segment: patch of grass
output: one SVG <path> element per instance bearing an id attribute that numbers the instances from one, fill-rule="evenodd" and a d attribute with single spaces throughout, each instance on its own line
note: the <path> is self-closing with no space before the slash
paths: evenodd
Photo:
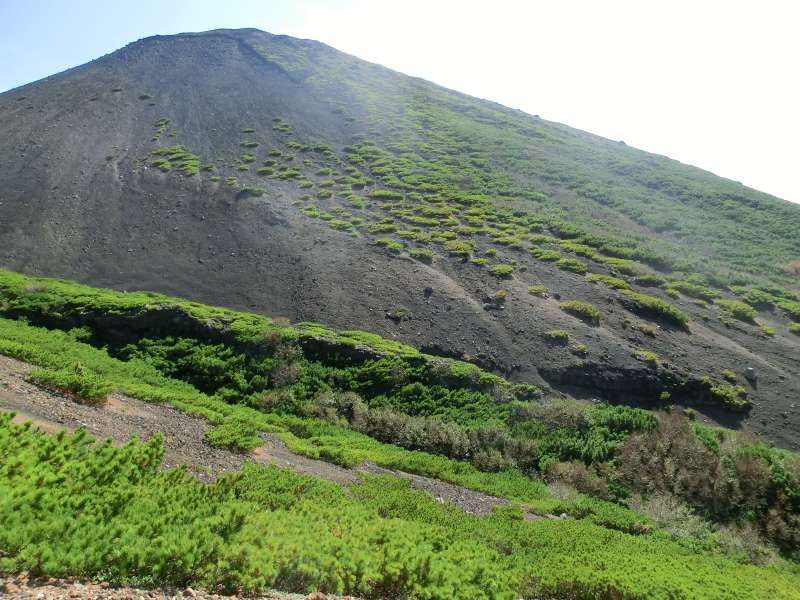
<path id="1" fill-rule="evenodd" d="M 672 281 L 663 285 L 666 290 L 675 290 L 687 296 L 705 301 L 710 302 L 719 297 L 719 292 L 710 288 L 706 285 L 689 281 Z"/>
<path id="2" fill-rule="evenodd" d="M 743 411 L 747 410 L 752 406 L 746 395 L 746 389 L 740 385 L 718 384 L 720 385 L 712 385 L 709 389 L 710 394 L 713 401 L 735 411 Z"/>
<path id="3" fill-rule="evenodd" d="M 656 366 L 658 363 L 658 355 L 651 351 L 639 350 L 634 353 L 634 358 L 639 361 L 646 363 L 652 366 Z"/>
<path id="4" fill-rule="evenodd" d="M 607 286 L 617 290 L 630 289 L 628 282 L 620 278 L 608 275 L 596 274 L 593 273 L 586 276 L 588 282 L 596 283 L 594 282 L 602 283 Z"/>
<path id="5" fill-rule="evenodd" d="M 560 308 L 566 312 L 578 318 L 591 324 L 596 325 L 600 322 L 602 315 L 598 309 L 591 304 L 583 301 L 572 300 L 563 302 L 560 304 Z"/>
<path id="6" fill-rule="evenodd" d="M 175 168 L 184 175 L 189 176 L 197 175 L 200 169 L 200 157 L 192 153 L 183 145 L 178 145 L 174 146 L 158 148 L 150 152 L 149 156 L 156 157 L 150 164 L 165 172 Z"/>
<path id="7" fill-rule="evenodd" d="M 353 225 L 351 222 L 339 219 L 333 219 L 328 223 L 331 228 L 342 231 L 353 231 Z"/>
<path id="8" fill-rule="evenodd" d="M 504 264 L 496 264 L 489 268 L 489 272 L 493 275 L 499 278 L 503 279 L 511 277 L 514 271 L 514 267 L 512 265 Z"/>
<path id="9" fill-rule="evenodd" d="M 111 383 L 85 367 L 80 362 L 76 362 L 71 365 L 57 369 L 35 369 L 28 373 L 27 379 L 36 384 L 58 392 L 66 393 L 80 403 L 94 406 L 105 405 L 107 396 L 114 391 L 114 387 Z"/>
<path id="10" fill-rule="evenodd" d="M 250 422 L 235 418 L 227 418 L 221 423 L 206 433 L 205 437 L 209 444 L 213 446 L 246 452 L 264 444 L 258 434 L 258 429 Z"/>
<path id="11" fill-rule="evenodd" d="M 450 240 L 444 243 L 445 250 L 450 254 L 456 256 L 469 256 L 474 250 L 474 243 L 467 240 Z"/>
<path id="12" fill-rule="evenodd" d="M 561 258 L 555 262 L 556 267 L 562 270 L 579 274 L 585 274 L 587 270 L 586 264 L 577 259 L 569 258 Z"/>
<path id="13" fill-rule="evenodd" d="M 561 345 L 567 345 L 569 341 L 570 337 L 569 332 L 560 329 L 558 330 L 551 330 L 543 332 L 543 337 L 549 342 Z"/>
<path id="14" fill-rule="evenodd" d="M 531 254 L 541 261 L 548 262 L 555 262 L 561 260 L 562 256 L 559 252 L 551 250 L 542 249 L 534 247 L 530 249 Z"/>
<path id="15" fill-rule="evenodd" d="M 754 323 L 758 313 L 754 308 L 747 304 L 738 300 L 718 299 L 715 304 L 737 319 L 745 322 Z"/>
<path id="16" fill-rule="evenodd" d="M 528 292 L 533 295 L 543 298 L 549 298 L 549 291 L 547 287 L 542 284 L 534 284 L 528 286 Z"/>
<path id="17" fill-rule="evenodd" d="M 409 252 L 410 256 L 415 259 L 428 264 L 432 263 L 434 257 L 434 253 L 430 250 L 423 248 L 412 248 Z"/>
<path id="18" fill-rule="evenodd" d="M 245 186 L 241 189 L 238 195 L 242 198 L 253 197 L 262 197 L 266 192 L 265 188 Z"/>
<path id="19" fill-rule="evenodd" d="M 374 243 L 377 246 L 385 248 L 390 252 L 394 254 L 400 254 L 405 248 L 404 244 L 398 241 L 394 240 L 390 238 L 377 238 Z"/>
<path id="20" fill-rule="evenodd" d="M 620 290 L 623 303 L 628 309 L 640 314 L 650 315 L 654 317 L 663 319 L 668 322 L 683 327 L 689 322 L 689 317 L 684 313 L 669 303 L 657 297 L 635 292 L 631 290 Z"/>

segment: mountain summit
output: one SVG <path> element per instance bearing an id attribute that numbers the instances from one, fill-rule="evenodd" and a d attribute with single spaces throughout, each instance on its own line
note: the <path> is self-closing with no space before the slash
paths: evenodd
<path id="1" fill-rule="evenodd" d="M 152 290 L 301 321 L 320 321 L 341 329 L 360 328 L 406 342 L 428 353 L 458 357 L 555 393 L 656 407 L 674 404 L 693 407 L 708 419 L 731 426 L 746 425 L 784 446 L 798 447 L 800 436 L 800 301 L 798 295 L 800 207 L 693 167 L 444 88 L 358 59 L 317 42 L 246 29 L 149 37 L 87 64 L 0 95 L 0 267 L 127 290 Z"/>

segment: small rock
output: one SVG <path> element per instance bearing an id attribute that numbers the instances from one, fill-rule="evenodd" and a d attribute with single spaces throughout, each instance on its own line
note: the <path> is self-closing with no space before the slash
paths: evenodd
<path id="1" fill-rule="evenodd" d="M 321 592 L 316 591 L 312 593 L 307 596 L 305 600 L 327 600 L 327 595 Z"/>
<path id="2" fill-rule="evenodd" d="M 753 381 L 757 380 L 757 374 L 754 368 L 750 367 L 747 367 L 744 373 L 744 377 L 749 381 Z"/>
<path id="3" fill-rule="evenodd" d="M 21 590 L 19 586 L 12 582 L 7 582 L 4 587 L 4 592 L 8 594 L 16 594 L 21 592 Z"/>

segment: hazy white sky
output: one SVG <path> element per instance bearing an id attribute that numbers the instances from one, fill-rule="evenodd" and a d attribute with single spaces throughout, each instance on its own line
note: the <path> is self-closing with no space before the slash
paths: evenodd
<path id="1" fill-rule="evenodd" d="M 489 2 L 438 0 L 369 1 L 279 0 L 141 0 L 129 3 L 110 3 L 106 0 L 0 0 L 0 57 L 7 59 L 0 73 L 0 91 L 90 60 L 143 36 L 228 27 L 248 27 L 319 40 L 357 56 L 462 91 L 690 163 L 786 199 L 800 203 L 800 180 L 796 145 L 800 134 L 800 0 L 720 1 L 575 0 L 531 1 L 496 0 Z"/>
<path id="2" fill-rule="evenodd" d="M 701 167 L 789 200 L 800 202 L 800 2 L 672 0 L 665 2 L 639 1 L 454 2 L 406 0 L 399 3 L 377 2 L 354 3 L 347 6 L 309 6 L 290 33 L 323 40 L 348 52 L 443 85 L 586 130 Z"/>

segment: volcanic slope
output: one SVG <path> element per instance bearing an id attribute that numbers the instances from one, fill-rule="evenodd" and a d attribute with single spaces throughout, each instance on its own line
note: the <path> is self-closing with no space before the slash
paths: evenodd
<path id="1" fill-rule="evenodd" d="M 0 266 L 32 274 L 70 278 L 120 289 L 150 289 L 203 301 L 342 328 L 368 329 L 433 353 L 467 358 L 512 378 L 580 396 L 657 406 L 675 403 L 692 406 L 726 426 L 748 426 L 784 446 L 799 447 L 800 302 L 791 263 L 800 257 L 800 207 L 675 161 L 448 90 L 354 58 L 322 44 L 249 29 L 150 37 L 82 66 L 0 95 Z"/>

